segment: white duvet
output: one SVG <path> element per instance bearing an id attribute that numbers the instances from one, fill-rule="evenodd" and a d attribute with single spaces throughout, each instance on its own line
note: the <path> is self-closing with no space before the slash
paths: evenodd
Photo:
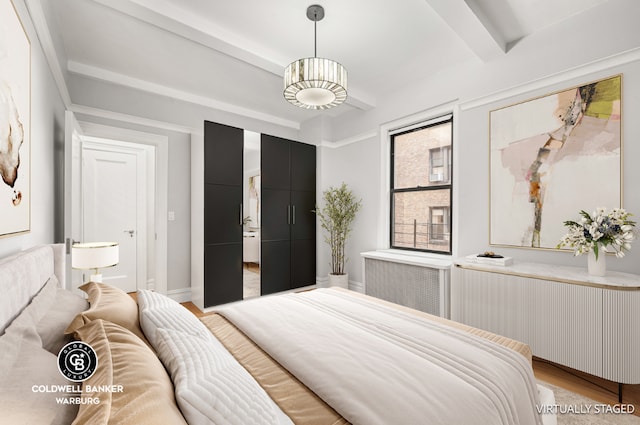
<path id="1" fill-rule="evenodd" d="M 170 375 L 175 388 L 176 401 L 189 425 L 294 425 L 291 421 L 268 395 L 265 391 L 196 317 L 176 302 L 160 294 L 141 289 L 138 293 L 140 321 L 146 336 Z"/>
<path id="2" fill-rule="evenodd" d="M 505 347 L 455 329 L 352 296 L 345 292 L 325 289 L 256 299 L 223 307 L 219 311 L 306 385 L 354 425 L 439 424 L 502 424 L 509 425 L 541 424 L 540 416 L 537 412 L 538 394 L 530 365 L 523 356 Z"/>

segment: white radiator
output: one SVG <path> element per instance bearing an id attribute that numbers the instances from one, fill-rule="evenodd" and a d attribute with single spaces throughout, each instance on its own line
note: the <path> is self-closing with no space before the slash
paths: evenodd
<path id="1" fill-rule="evenodd" d="M 363 253 L 364 263 L 365 294 L 442 317 L 449 317 L 449 266 L 438 261 L 432 262 L 432 267 L 428 263 L 422 264 L 409 264 L 394 257 L 373 253 Z"/>

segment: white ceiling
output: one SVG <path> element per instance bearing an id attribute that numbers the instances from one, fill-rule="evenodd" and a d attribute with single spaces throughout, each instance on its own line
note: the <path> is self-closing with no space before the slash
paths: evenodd
<path id="1" fill-rule="evenodd" d="M 327 57 L 343 64 L 349 72 L 349 98 L 346 104 L 324 112 L 304 110 L 288 104 L 282 96 L 282 71 L 287 64 L 301 57 L 313 56 L 313 23 L 306 18 L 306 8 L 314 1 L 274 0 L 42 0 L 50 11 L 48 26 L 63 46 L 58 55 L 67 59 L 61 66 L 73 76 L 77 75 L 150 91 L 208 106 L 256 116 L 277 117 L 299 123 L 322 113 L 333 116 L 357 109 L 372 109 L 387 94 L 413 82 L 471 61 L 488 61 L 505 54 L 519 39 L 607 1 L 598 0 L 319 0 L 327 15 L 317 24 L 318 56 Z"/>

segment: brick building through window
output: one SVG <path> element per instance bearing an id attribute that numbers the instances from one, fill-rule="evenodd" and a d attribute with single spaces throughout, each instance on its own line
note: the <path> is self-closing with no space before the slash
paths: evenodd
<path id="1" fill-rule="evenodd" d="M 451 231 L 452 153 L 452 118 L 450 115 L 410 129 L 391 134 L 391 247 L 442 253 L 451 253 Z"/>

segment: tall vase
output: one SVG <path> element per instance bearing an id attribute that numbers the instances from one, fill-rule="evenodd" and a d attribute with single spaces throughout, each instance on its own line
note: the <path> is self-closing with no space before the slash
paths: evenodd
<path id="1" fill-rule="evenodd" d="M 593 276 L 605 276 L 606 272 L 606 253 L 605 249 L 599 249 L 599 254 L 597 260 L 594 252 L 592 251 L 589 252 L 587 261 L 588 269 L 588 273 Z"/>
<path id="2" fill-rule="evenodd" d="M 342 287 L 340 288 L 348 289 L 348 274 L 344 274 L 340 275 L 330 273 L 329 276 L 329 286 L 333 286 Z"/>

